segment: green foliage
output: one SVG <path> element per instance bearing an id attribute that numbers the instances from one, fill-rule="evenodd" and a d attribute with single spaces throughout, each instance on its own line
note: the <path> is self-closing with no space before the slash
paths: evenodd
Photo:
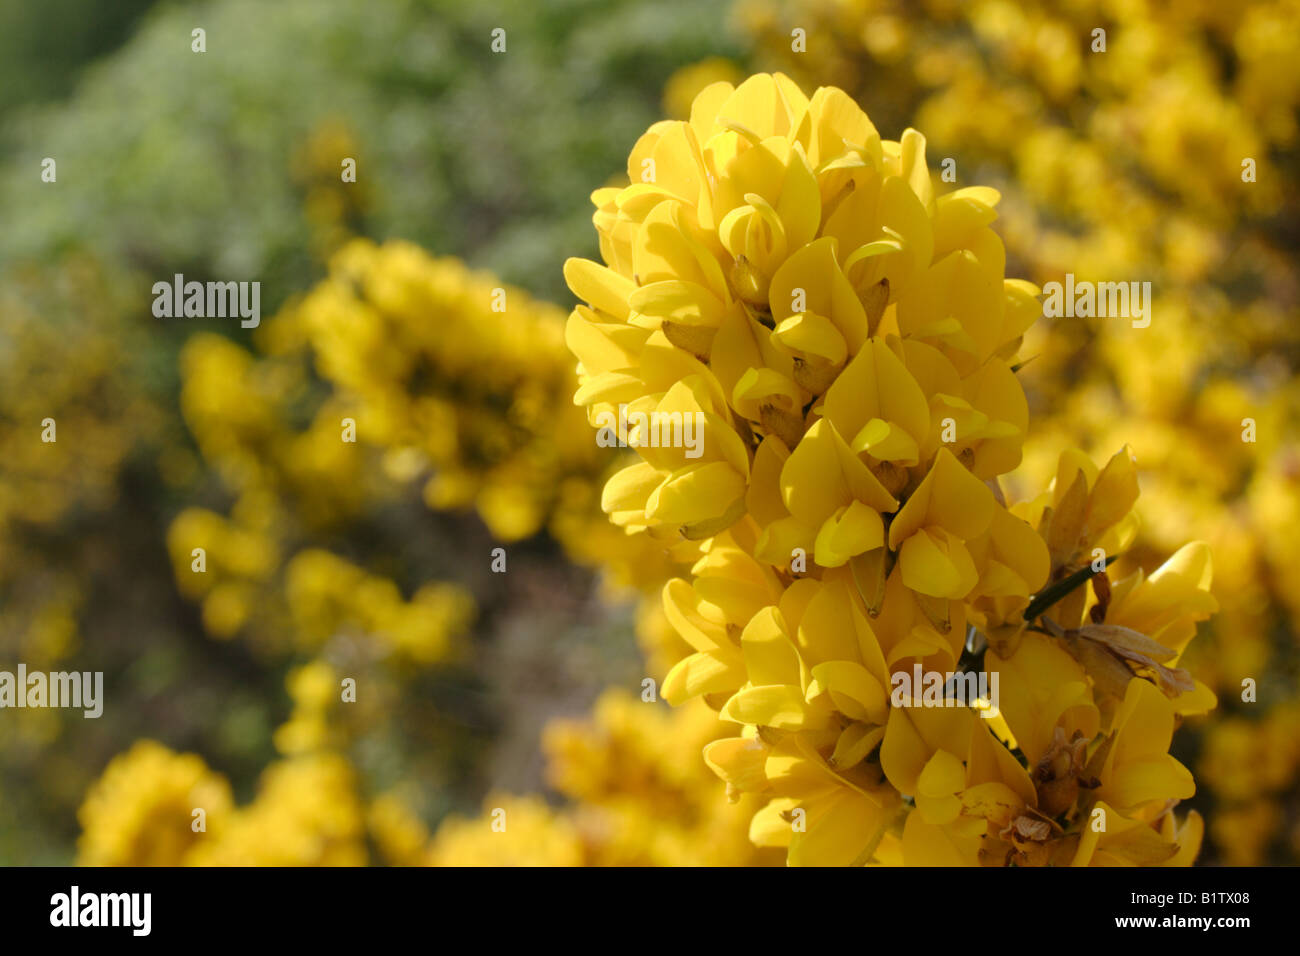
<path id="1" fill-rule="evenodd" d="M 346 0 L 231 1 L 158 9 L 119 52 L 90 69 L 71 100 L 19 118 L 8 132 L 15 143 L 0 188 L 0 205 L 11 214 L 0 240 L 0 257 L 44 257 L 77 243 L 155 277 L 175 271 L 263 281 L 263 307 L 272 306 L 316 276 L 303 176 L 293 174 L 313 134 L 325 124 L 341 124 L 355 144 L 361 205 L 355 226 L 364 235 L 413 239 L 436 253 L 456 253 L 542 295 L 564 296 L 559 267 L 565 253 L 594 247 L 585 201 L 590 185 L 620 171 L 629 146 L 659 112 L 659 90 L 674 68 L 726 49 L 721 6 L 676 0 L 653 4 L 583 0 L 541 4 L 392 0 L 360 4 Z M 39 162 L 46 155 L 58 161 L 58 184 L 40 183 Z M 315 155 L 309 160 L 337 180 L 342 155 Z M 191 29 L 205 29 L 207 53 L 191 52 Z M 491 52 L 491 30 L 507 30 L 507 52 Z"/>

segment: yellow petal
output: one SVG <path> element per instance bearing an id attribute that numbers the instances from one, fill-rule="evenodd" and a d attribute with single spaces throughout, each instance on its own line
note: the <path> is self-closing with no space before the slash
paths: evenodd
<path id="1" fill-rule="evenodd" d="M 817 708 L 806 701 L 799 687 L 790 685 L 767 685 L 744 688 L 730 698 L 720 713 L 721 718 L 743 724 L 751 724 L 789 730 L 817 729 L 825 725 L 829 711 L 825 708 Z"/>
<path id="2" fill-rule="evenodd" d="M 859 501 L 854 500 L 847 507 L 840 509 L 823 523 L 815 541 L 815 561 L 823 567 L 837 567 L 843 565 L 849 558 L 881 547 L 884 542 L 884 531 L 883 520 L 878 512 Z"/>
<path id="3" fill-rule="evenodd" d="M 807 832 L 793 834 L 788 857 L 789 866 L 845 866 L 855 863 L 872 842 L 886 823 L 884 810 L 848 787 L 840 789 L 818 801 L 809 801 L 807 808 Z"/>
<path id="4" fill-rule="evenodd" d="M 917 780 L 916 807 L 928 823 L 940 825 L 950 823 L 958 817 L 962 809 L 961 802 L 957 795 L 965 787 L 965 769 L 960 759 L 947 751 L 940 750 L 935 753 L 926 764 Z"/>
<path id="5" fill-rule="evenodd" d="M 978 582 L 979 576 L 968 551 L 960 541 L 942 531 L 921 530 L 909 537 L 899 550 L 899 565 L 902 571 L 904 583 L 911 589 L 925 595 L 956 600 L 965 597 Z"/>
<path id="6" fill-rule="evenodd" d="M 564 264 L 563 273 L 570 290 L 579 298 L 598 310 L 625 322 L 629 313 L 628 298 L 636 289 L 636 285 L 632 280 L 621 275 L 607 267 L 585 259 L 569 258 Z"/>
<path id="7" fill-rule="evenodd" d="M 665 677 L 661 690 L 663 698 L 671 704 L 677 706 L 697 696 L 731 691 L 745 680 L 744 665 L 738 652 L 717 651 L 706 653 L 695 653 L 677 663 Z"/>
<path id="8" fill-rule="evenodd" d="M 1099 475 L 1092 489 L 1085 518 L 1085 534 L 1095 534 L 1108 528 L 1129 512 L 1136 501 L 1139 493 L 1136 470 L 1136 463 L 1127 447 L 1113 456 Z"/>
<path id="9" fill-rule="evenodd" d="M 749 680 L 758 685 L 798 685 L 801 673 L 799 655 L 786 630 L 778 608 L 769 606 L 756 614 L 745 627 L 740 641 Z"/>
<path id="10" fill-rule="evenodd" d="M 746 490 L 745 478 L 726 462 L 710 462 L 686 467 L 673 472 L 651 495 L 646 504 L 646 514 L 649 519 L 674 525 L 692 524 L 726 512 L 732 503 L 742 499 Z"/>
<path id="11" fill-rule="evenodd" d="M 646 502 L 652 493 L 667 476 L 645 462 L 638 462 L 615 473 L 606 483 L 603 490 L 601 502 L 602 510 L 606 512 L 637 510 L 644 511 Z"/>
<path id="12" fill-rule="evenodd" d="M 839 660 L 821 663 L 812 668 L 812 676 L 819 690 L 823 690 L 829 694 L 837 710 L 851 719 L 876 724 L 883 724 L 887 716 L 887 697 L 884 687 L 865 667 L 854 661 Z M 811 685 L 809 693 L 814 693 Z"/>

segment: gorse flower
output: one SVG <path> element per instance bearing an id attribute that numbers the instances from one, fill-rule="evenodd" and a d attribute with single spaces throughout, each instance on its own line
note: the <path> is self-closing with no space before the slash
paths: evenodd
<path id="1" fill-rule="evenodd" d="M 1117 556 L 1131 537 L 1137 468 L 1126 450 L 1100 470 L 1078 452 L 1067 452 L 1045 497 L 1009 507 L 998 479 L 1019 465 L 1030 416 L 1016 372 L 1022 335 L 1041 311 L 1034 285 L 1004 276 L 1004 246 L 992 228 L 999 194 L 979 186 L 935 196 L 919 132 L 886 141 L 844 92 L 824 86 L 809 98 L 786 76 L 761 74 L 737 86 L 716 82 L 697 95 L 688 121 L 657 123 L 635 144 L 627 164 L 631 184 L 593 193 L 603 264 L 570 259 L 564 273 L 580 303 L 569 318 L 565 339 L 580 361 L 576 402 L 602 423 L 619 407 L 704 421 L 702 455 L 688 459 L 680 448 L 646 447 L 606 484 L 602 503 L 614 523 L 696 557 L 689 577 L 671 580 L 663 590 L 664 613 L 691 651 L 667 674 L 662 693 L 673 704 L 701 696 L 741 733 L 708 745 L 704 755 L 733 796 L 754 792 L 768 799 L 750 826 L 756 844 L 787 847 L 790 864 L 906 864 L 1189 863 L 1200 843 L 1200 819 L 1176 822 L 1171 808 L 1194 791 L 1191 775 L 1166 752 L 1178 715 L 1209 710 L 1214 697 L 1176 665 L 1196 623 L 1213 611 L 1208 550 L 1197 546 L 1146 579 L 1139 569 L 1113 586 L 1094 549 Z M 974 709 L 942 700 L 890 701 L 895 674 L 979 670 L 978 658 L 1003 679 L 1000 698 Z"/>

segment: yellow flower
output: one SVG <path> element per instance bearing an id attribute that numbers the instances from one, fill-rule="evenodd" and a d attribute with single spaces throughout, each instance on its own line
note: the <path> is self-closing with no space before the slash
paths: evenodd
<path id="1" fill-rule="evenodd" d="M 340 631 L 354 631 L 367 635 L 387 651 L 422 664 L 432 664 L 449 656 L 455 642 L 472 623 L 476 610 L 472 596 L 457 584 L 427 583 L 408 601 L 404 600 L 397 585 L 389 579 L 370 574 L 341 558 L 319 549 L 308 549 L 295 556 L 286 568 L 286 596 L 300 645 L 312 650 Z"/>
<path id="2" fill-rule="evenodd" d="M 1029 409 L 1016 374 L 1022 337 L 1039 311 L 1035 286 L 1005 278 L 1003 243 L 991 229 L 998 193 L 977 186 L 935 197 L 919 132 L 884 142 L 858 105 L 833 87 L 808 96 L 778 73 L 700 91 L 686 121 L 657 123 L 632 147 L 626 187 L 606 187 L 592 195 L 604 264 L 569 259 L 564 274 L 581 302 L 569 317 L 565 339 L 580 361 L 575 400 L 607 439 L 611 428 L 640 458 L 607 482 L 601 505 L 617 526 L 699 554 L 688 575 L 663 588 L 664 615 L 691 649 L 666 677 L 662 693 L 674 705 L 700 696 L 739 732 L 709 745 L 705 758 L 733 795 L 752 792 L 766 799 L 749 832 L 758 845 L 784 847 L 793 864 L 1061 863 L 1077 853 L 1095 787 L 1128 813 L 1191 794 L 1166 752 L 1176 713 L 1202 712 L 1214 703 L 1173 662 L 1210 606 L 1201 596 L 1209 577 L 1196 549 L 1165 570 L 1120 583 L 1112 621 L 1107 577 L 1088 582 L 1096 546 L 1120 551 L 1133 539 L 1136 468 L 1126 450 L 1100 470 L 1078 451 L 1063 454 L 1051 492 L 1009 509 L 999 479 L 1021 462 Z M 989 697 L 954 702 L 940 690 L 894 694 L 912 670 L 970 671 L 987 642 L 986 663 L 1007 671 L 1007 710 Z M 1178 832 L 1151 815 L 1134 845 L 1143 858 L 1191 860 Z M 703 442 L 643 440 L 657 418 L 694 416 Z M 1091 675 L 1102 666 L 1115 700 L 1095 700 Z M 1135 630 L 1140 625 L 1179 643 L 1172 649 Z M 1180 616 L 1170 605 L 1194 594 L 1199 602 Z M 1163 770 L 1144 782 L 1137 771 L 1145 760 Z"/>
<path id="3" fill-rule="evenodd" d="M 354 771 L 344 758 L 336 754 L 316 754 L 274 763 L 264 772 L 256 798 L 246 806 L 234 807 L 228 782 L 193 754 L 176 754 L 154 741 L 142 740 L 112 761 L 87 794 L 78 815 L 83 831 L 79 841 L 78 864 L 97 866 L 356 866 L 367 864 L 363 808 L 356 794 Z"/>
<path id="4" fill-rule="evenodd" d="M 142 740 L 110 763 L 98 781 L 90 788 L 77 815 L 83 831 L 78 843 L 78 864 L 94 866 L 181 866 L 190 854 L 218 838 L 228 824 L 232 806 L 230 787 L 224 778 L 210 771 L 198 755 L 174 753 L 154 741 Z M 203 826 L 200 830 L 195 810 L 203 810 Z"/>
<path id="5" fill-rule="evenodd" d="M 491 794 L 484 800 L 485 815 L 475 819 L 451 817 L 440 826 L 428 851 L 427 864 L 433 866 L 545 866 L 568 867 L 582 865 L 585 854 L 577 827 L 554 811 L 540 797 L 516 797 L 504 794 Z"/>
<path id="6" fill-rule="evenodd" d="M 1113 738 L 1102 745 L 1105 757 L 1098 771 L 1099 786 L 1096 792 L 1098 799 L 1106 801 L 1122 812 L 1139 809 L 1154 802 L 1161 803 L 1167 799 L 1183 799 L 1193 795 L 1195 786 L 1190 772 L 1167 752 L 1174 728 L 1174 714 L 1171 703 L 1151 684 L 1141 679 L 1128 682 L 1126 696 L 1113 724 Z"/>
<path id="7" fill-rule="evenodd" d="M 235 812 L 219 838 L 203 846 L 189 861 L 195 866 L 359 866 L 367 864 L 364 810 L 356 792 L 355 772 L 342 756 L 324 753 L 298 757 L 271 765 L 262 775 L 256 800 Z"/>

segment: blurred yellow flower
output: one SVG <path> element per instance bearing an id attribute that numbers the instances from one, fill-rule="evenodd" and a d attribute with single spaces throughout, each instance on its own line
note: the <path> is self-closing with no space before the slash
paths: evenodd
<path id="1" fill-rule="evenodd" d="M 209 843 L 228 826 L 233 803 L 227 780 L 209 770 L 201 758 L 193 754 L 176 754 L 154 741 L 142 740 L 112 761 L 88 793 L 77 815 L 83 831 L 78 843 L 78 864 L 96 866 L 174 866 Z M 204 812 L 203 829 L 199 829 L 198 809 Z"/>

